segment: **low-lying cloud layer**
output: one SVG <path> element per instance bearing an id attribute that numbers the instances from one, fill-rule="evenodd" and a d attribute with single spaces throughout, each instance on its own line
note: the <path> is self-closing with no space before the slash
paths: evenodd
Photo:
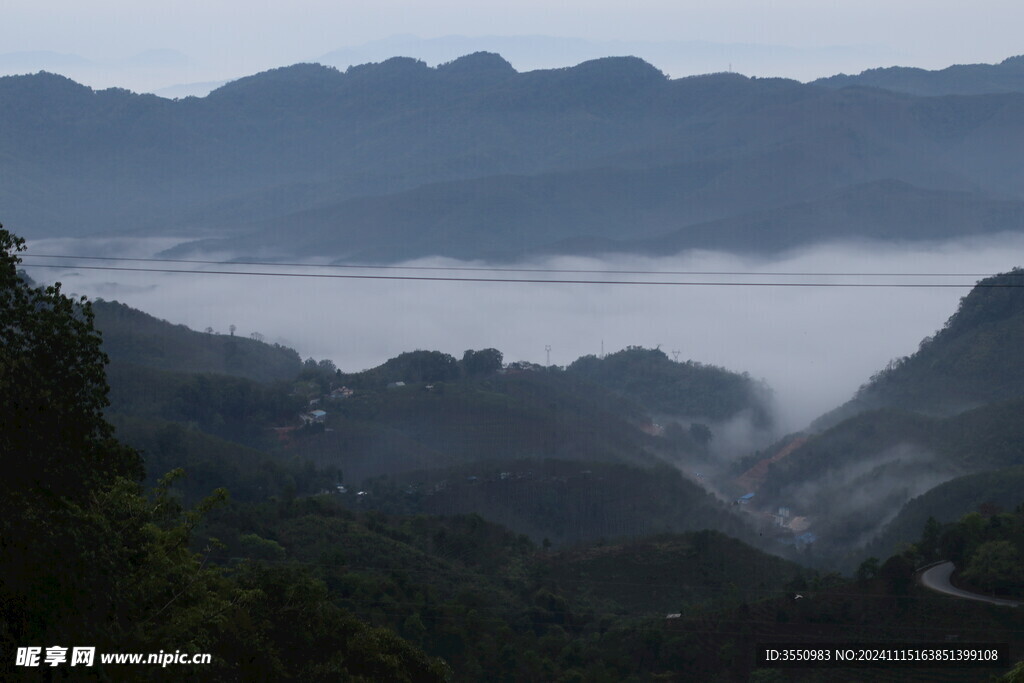
<path id="1" fill-rule="evenodd" d="M 294 346 L 304 357 L 329 358 L 347 372 L 372 367 L 406 350 L 436 349 L 460 356 L 465 349 L 499 348 L 507 361 L 522 360 L 567 365 L 581 355 L 615 351 L 630 345 L 657 346 L 671 355 L 745 372 L 770 384 L 778 401 L 783 429 L 796 429 L 850 397 L 856 388 L 893 358 L 914 353 L 920 340 L 940 328 L 972 285 L 984 275 L 1008 270 L 1023 259 L 1024 236 L 930 244 L 821 246 L 765 260 L 710 252 L 690 252 L 670 257 L 551 258 L 522 267 L 590 271 L 643 271 L 646 275 L 611 272 L 541 273 L 333 269 L 324 267 L 225 266 L 118 262 L 54 260 L 36 255 L 149 256 L 173 244 L 175 240 L 44 240 L 30 245 L 25 268 L 41 282 L 63 281 L 66 291 L 123 302 L 169 321 L 225 334 L 233 323 L 242 336 L 258 331 L 269 341 Z M 83 265 L 313 274 L 596 280 L 729 284 L 586 284 L 400 280 L 88 270 Z M 404 265 L 439 267 L 485 266 L 437 259 Z M 941 284 L 965 287 L 842 287 L 838 284 L 879 285 Z M 63 264 L 62 268 L 37 267 L 43 263 Z"/>

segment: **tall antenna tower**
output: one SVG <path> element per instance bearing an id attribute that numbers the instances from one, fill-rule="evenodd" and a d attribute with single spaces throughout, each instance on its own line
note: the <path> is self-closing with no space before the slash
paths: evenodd
<path id="1" fill-rule="evenodd" d="M 550 359 L 551 345 L 545 345 L 546 357 L 546 367 L 550 367 L 551 364 Z"/>

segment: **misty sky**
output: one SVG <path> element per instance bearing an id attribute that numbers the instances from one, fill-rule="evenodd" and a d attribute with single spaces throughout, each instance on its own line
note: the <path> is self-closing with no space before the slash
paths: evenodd
<path id="1" fill-rule="evenodd" d="M 692 287 L 329 280 L 294 278 L 29 269 L 30 274 L 41 281 L 63 280 L 66 291 L 125 302 L 161 318 L 199 330 L 211 327 L 223 334 L 234 323 L 240 336 L 260 331 L 268 340 L 292 346 L 304 357 L 329 358 L 347 372 L 372 367 L 406 350 L 436 349 L 461 357 L 463 350 L 496 347 L 507 359 L 546 363 L 545 345 L 551 345 L 551 363 L 564 366 L 582 355 L 616 351 L 632 344 L 680 352 L 680 357 L 746 372 L 769 383 L 780 401 L 785 428 L 796 429 L 849 398 L 856 388 L 893 358 L 914 353 L 921 339 L 941 327 L 970 288 Z M 811 248 L 771 260 L 748 260 L 725 254 L 700 252 L 662 258 L 617 257 L 613 260 L 562 258 L 529 264 L 534 267 L 649 270 L 739 270 L 763 273 L 746 278 L 721 276 L 726 281 L 975 283 L 978 277 L 770 277 L 772 272 L 987 273 L 1006 271 L 1022 262 L 1024 237 L 1012 237 L 922 245 Z M 31 243 L 25 264 L 47 262 L 31 254 L 149 255 L 173 243 L 169 240 L 94 243 L 71 240 L 44 240 Z M 696 277 L 658 275 L 659 280 L 691 280 Z M 429 265 L 467 265 L 431 260 Z"/>
<path id="2" fill-rule="evenodd" d="M 715 52 L 714 62 L 750 75 L 786 75 L 804 80 L 833 73 L 838 67 L 850 71 L 894 63 L 932 68 L 967 62 L 995 62 L 1023 52 L 1018 28 L 1024 24 L 1024 5 L 1006 0 L 982 0 L 972 3 L 948 0 L 857 1 L 785 0 L 770 1 L 730 0 L 610 2 L 606 0 L 534 1 L 483 3 L 454 0 L 423 2 L 396 0 L 339 3 L 327 0 L 298 0 L 289 3 L 210 0 L 149 1 L 97 0 L 92 2 L 7 0 L 0 6 L 0 56 L 41 50 L 77 55 L 94 61 L 91 70 L 78 73 L 98 87 L 118 84 L 137 89 L 153 89 L 181 82 L 232 78 L 283 65 L 317 59 L 328 52 L 408 33 L 427 39 L 445 36 L 560 36 L 597 41 L 614 53 L 616 40 L 635 53 L 643 41 L 705 41 L 716 44 L 778 46 L 808 49 L 801 59 L 772 59 L 772 55 L 741 50 Z M 691 55 L 657 65 L 675 76 L 707 71 L 715 65 Z M 163 53 L 129 61 L 134 56 L 150 50 L 173 50 L 181 54 Z M 0 68 L 10 73 L 17 68 L 0 60 Z M 557 53 L 537 58 L 557 63 Z M 841 55 L 824 48 L 848 47 Z M 522 69 L 543 64 L 513 64 Z"/>

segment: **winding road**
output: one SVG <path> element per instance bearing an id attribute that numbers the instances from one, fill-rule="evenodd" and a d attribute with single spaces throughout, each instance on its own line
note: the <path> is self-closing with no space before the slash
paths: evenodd
<path id="1" fill-rule="evenodd" d="M 952 562 L 946 561 L 924 570 L 920 575 L 921 584 L 925 587 L 935 591 L 956 597 L 984 602 L 997 605 L 1015 607 L 1021 606 L 1022 602 L 987 596 L 959 589 L 951 584 L 950 578 L 955 568 Z"/>

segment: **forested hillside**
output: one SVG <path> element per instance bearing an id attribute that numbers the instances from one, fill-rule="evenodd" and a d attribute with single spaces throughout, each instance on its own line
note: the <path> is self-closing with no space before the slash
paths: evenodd
<path id="1" fill-rule="evenodd" d="M 636 401 L 652 414 L 698 418 L 714 422 L 726 420 L 746 412 L 759 427 L 769 427 L 772 421 L 769 388 L 746 375 L 734 373 L 721 368 L 692 361 L 682 363 L 670 361 L 665 353 L 659 349 L 629 348 L 603 357 L 585 356 L 575 361 L 566 368 L 568 373 L 584 378 Z"/>
<path id="2" fill-rule="evenodd" d="M 793 506 L 802 515 L 809 515 L 814 521 L 814 531 L 819 538 L 818 551 L 826 555 L 857 554 L 857 547 L 870 541 L 906 504 L 908 512 L 920 503 L 912 499 L 942 500 L 941 506 L 949 510 L 942 517 L 960 515 L 987 501 L 1007 503 L 1007 492 L 996 477 L 966 478 L 968 474 L 989 473 L 1024 464 L 1024 399 L 987 405 L 949 418 L 935 418 L 902 411 L 882 410 L 862 413 L 812 438 L 786 458 L 772 465 L 758 494 L 767 506 Z M 950 493 L 958 476 L 973 484 L 967 499 Z M 948 497 L 933 498 L 941 489 Z M 946 487 L 931 490 L 947 481 Z"/>
<path id="3" fill-rule="evenodd" d="M 1021 269 L 984 279 L 962 299 L 958 309 L 935 335 L 923 340 L 916 354 L 893 361 L 860 389 L 852 400 L 814 422 L 818 431 L 767 470 L 758 494 L 761 510 L 792 506 L 798 515 L 809 517 L 819 555 L 849 562 L 869 551 L 884 556 L 912 538 L 929 515 L 947 521 L 987 503 L 1016 506 L 1009 482 L 1016 480 L 1016 468 L 1024 464 L 1024 357 L 1019 340 L 1024 339 L 1024 300 L 1021 296 Z"/>
<path id="4" fill-rule="evenodd" d="M 512 458 L 539 457 L 649 465 L 665 460 L 679 463 L 701 456 L 712 433 L 706 428 L 699 439 L 690 434 L 691 419 L 723 420 L 748 412 L 767 423 L 769 410 L 762 397 L 766 391 L 744 376 L 704 365 L 669 361 L 661 352 L 629 351 L 623 358 L 656 355 L 650 364 L 625 362 L 606 379 L 579 369 L 588 363 L 584 358 L 566 370 L 513 363 L 502 369 L 500 352 L 492 350 L 468 351 L 461 362 L 441 352 L 420 351 L 403 354 L 378 367 L 358 374 L 338 374 L 334 381 L 354 389 L 353 397 L 330 403 L 326 432 L 310 436 L 294 447 L 318 462 L 340 468 L 354 481 L 382 474 Z M 685 427 L 673 422 L 655 424 L 669 410 L 686 420 Z M 650 389 L 637 389 L 653 372 L 658 375 Z"/>
<path id="5" fill-rule="evenodd" d="M 104 341 L 103 350 L 117 363 L 182 373 L 214 373 L 241 377 L 262 382 L 293 379 L 299 373 L 301 362 L 298 353 L 286 347 L 265 344 L 255 339 L 236 337 L 232 330 L 229 335 L 194 331 L 183 325 L 174 325 L 121 303 L 102 301 L 94 302 L 95 325 L 102 334 Z"/>
<path id="6" fill-rule="evenodd" d="M 389 477 L 378 477 L 365 482 L 364 495 L 355 499 L 360 508 L 399 513 L 448 515 L 474 513 L 530 537 L 536 543 L 563 547 L 619 539 L 632 539 L 662 533 L 714 529 L 755 545 L 762 539 L 731 507 L 682 475 L 676 467 L 661 463 L 651 467 L 587 460 L 522 459 L 518 460 L 490 460 L 471 465 L 409 472 Z"/>
<path id="7" fill-rule="evenodd" d="M 945 415 L 958 412 L 987 403 L 1024 396 L 1024 355 L 1019 341 L 1024 337 L 1024 298 L 1020 294 L 1024 279 L 1024 271 L 1018 268 L 1003 274 L 983 279 L 961 300 L 958 309 L 935 335 L 922 340 L 918 351 L 909 356 L 894 360 L 865 384 L 851 401 L 820 419 L 819 425 L 826 426 L 859 411 L 882 407 L 890 407 L 927 414 Z"/>
<path id="8" fill-rule="evenodd" d="M 883 557 L 897 552 L 910 543 L 915 542 L 930 519 L 944 524 L 953 522 L 970 513 L 982 509 L 990 512 L 1012 510 L 1021 504 L 1024 481 L 1024 465 L 994 470 L 967 475 L 948 481 L 909 501 L 886 527 L 883 532 L 868 545 L 864 554 Z"/>

